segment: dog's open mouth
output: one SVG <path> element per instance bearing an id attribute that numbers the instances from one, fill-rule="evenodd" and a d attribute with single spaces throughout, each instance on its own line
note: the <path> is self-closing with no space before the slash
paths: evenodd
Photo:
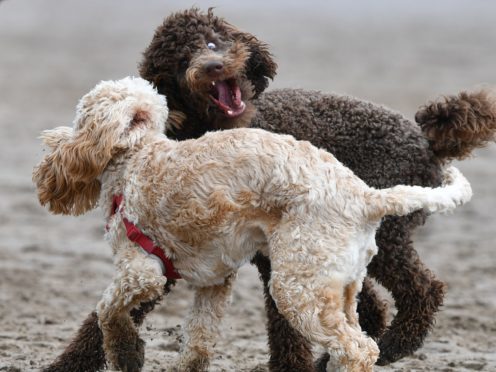
<path id="1" fill-rule="evenodd" d="M 242 94 L 239 86 L 234 78 L 230 78 L 230 79 L 215 81 L 212 84 L 209 96 L 212 101 L 227 117 L 234 118 L 242 114 L 246 107 L 245 103 L 242 100 Z"/>

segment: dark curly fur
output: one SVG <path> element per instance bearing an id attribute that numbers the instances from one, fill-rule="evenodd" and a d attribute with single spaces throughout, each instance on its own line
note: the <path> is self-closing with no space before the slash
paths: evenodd
<path id="1" fill-rule="evenodd" d="M 106 364 L 102 345 L 103 343 L 103 336 L 98 324 L 98 320 L 96 312 L 92 312 L 83 323 L 77 334 L 61 355 L 48 367 L 42 370 L 45 372 L 60 372 L 67 371 L 82 372 L 97 371 L 104 368 Z M 96 348 L 95 345 L 101 345 Z"/>
<path id="2" fill-rule="evenodd" d="M 208 131 L 249 125 L 311 141 L 314 145 L 327 149 L 372 187 L 384 188 L 399 184 L 434 186 L 440 185 L 440 166 L 452 158 L 464 158 L 474 149 L 493 139 L 496 126 L 494 101 L 485 93 L 462 93 L 441 103 L 432 103 L 420 109 L 416 118 L 420 126 L 383 107 L 349 97 L 302 90 L 284 89 L 263 93 L 268 84 L 268 79 L 275 77 L 276 66 L 265 44 L 252 35 L 241 31 L 209 11 L 204 14 L 195 8 L 169 16 L 157 29 L 140 66 L 140 75 L 155 84 L 161 94 L 166 94 L 170 113 L 166 135 L 180 140 L 198 137 Z M 443 302 L 444 285 L 422 264 L 411 242 L 411 234 L 414 228 L 424 223 L 426 216 L 422 211 L 404 217 L 385 218 L 376 236 L 379 252 L 368 267 L 368 273 L 392 293 L 398 311 L 390 326 L 386 328 L 386 306 L 378 297 L 370 281 L 366 280 L 359 298 L 358 310 L 361 327 L 378 341 L 381 352 L 378 364 L 388 364 L 412 353 L 421 346 L 434 321 L 434 316 Z M 304 338 L 292 329 L 279 313 L 269 293 L 270 261 L 258 253 L 252 262 L 257 266 L 264 284 L 270 352 L 270 371 L 324 371 L 328 357 L 324 356 L 314 365 L 310 346 Z M 236 83 L 247 108 L 239 115 L 230 118 L 210 97 L 212 81 L 229 81 Z M 57 360 L 64 360 L 66 366 L 81 363 L 78 355 L 102 352 L 101 339 L 95 337 L 90 346 L 86 337 L 79 342 L 81 353 L 75 356 L 65 351 Z M 209 61 L 221 61 L 224 67 L 212 73 L 208 66 Z M 95 319 L 88 331 L 99 332 Z M 206 45 L 213 41 L 217 48 L 213 53 Z M 88 371 L 99 370 L 96 363 Z M 78 349 L 77 339 L 70 346 Z"/>
<path id="3" fill-rule="evenodd" d="M 49 366 L 41 371 L 46 372 L 96 372 L 104 369 L 107 363 L 103 349 L 103 335 L 98 325 L 98 318 L 96 312 L 92 312 L 83 323 L 74 338 L 59 357 Z M 153 310 L 160 300 L 160 297 L 153 301 L 141 303 L 139 308 L 131 310 L 130 314 L 137 327 L 141 326 L 147 314 Z M 132 352 L 138 357 L 134 358 L 124 358 L 131 360 L 138 360 L 140 364 L 139 371 L 144 363 L 144 341 L 138 337 L 135 340 L 135 347 Z M 164 290 L 164 295 L 168 294 L 175 284 L 175 280 L 167 280 Z"/>
<path id="4" fill-rule="evenodd" d="M 485 91 L 471 93 L 463 92 L 456 96 L 445 97 L 443 101 L 432 103 L 423 107 L 417 112 L 415 119 L 420 125 L 424 134 L 430 142 L 430 147 L 438 158 L 450 159 L 455 158 L 460 160 L 468 156 L 475 147 L 482 147 L 490 141 L 495 141 L 496 119 L 496 106 L 494 97 L 490 97 L 489 93 Z"/>
<path id="5" fill-rule="evenodd" d="M 189 10 L 171 15 L 157 29 L 150 45 L 144 53 L 145 57 L 140 66 L 140 73 L 142 77 L 154 83 L 160 92 L 168 97 L 168 104 L 189 119 L 187 125 L 177 127 L 169 125 L 169 135 L 180 140 L 199 137 L 207 130 L 214 130 L 248 125 L 254 113 L 253 105 L 251 101 L 267 88 L 269 79 L 275 76 L 277 66 L 268 51 L 268 46 L 252 35 L 240 31 L 222 19 L 214 16 L 211 9 L 205 14 L 194 8 Z M 204 77 L 196 80 L 194 90 L 187 80 L 187 70 L 199 70 L 202 66 L 195 66 L 194 62 L 209 53 L 207 45 L 210 41 L 219 46 L 216 51 L 228 56 L 236 44 L 244 46 L 249 55 L 244 62 L 242 68 L 232 72 L 229 77 L 234 78 L 240 86 L 241 92 L 248 107 L 242 116 L 232 119 L 219 114 L 207 94 L 212 78 L 207 78 L 202 70 L 198 75 Z M 224 58 L 224 68 L 228 70 L 230 61 Z M 205 122 L 209 127 L 205 129 Z"/>

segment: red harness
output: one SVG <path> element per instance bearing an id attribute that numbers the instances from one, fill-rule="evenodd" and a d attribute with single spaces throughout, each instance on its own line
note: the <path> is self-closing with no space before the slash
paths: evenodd
<path id="1" fill-rule="evenodd" d="M 126 235 L 129 240 L 139 245 L 147 252 L 156 256 L 161 260 L 165 268 L 165 276 L 169 279 L 181 279 L 180 274 L 176 270 L 171 260 L 166 256 L 161 248 L 155 245 L 151 239 L 147 236 L 135 225 L 123 216 L 123 208 L 120 209 L 122 219 L 126 229 Z M 118 211 L 123 199 L 123 195 L 117 195 L 113 197 L 112 216 Z"/>

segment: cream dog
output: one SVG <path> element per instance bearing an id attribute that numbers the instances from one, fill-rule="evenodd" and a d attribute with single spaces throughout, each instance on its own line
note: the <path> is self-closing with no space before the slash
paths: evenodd
<path id="1" fill-rule="evenodd" d="M 144 79 L 126 78 L 119 81 L 102 82 L 82 98 L 78 106 L 73 128 L 61 127 L 43 133 L 42 138 L 52 150 L 34 170 L 33 176 L 41 203 L 55 213 L 79 215 L 99 205 L 105 213 L 108 231 L 106 237 L 113 249 L 117 273 L 97 307 L 99 324 L 103 334 L 105 354 L 113 367 L 129 371 L 140 371 L 141 363 L 132 349 L 138 345 L 138 333 L 129 315 L 131 309 L 162 294 L 166 275 L 179 275 L 196 288 L 194 307 L 185 327 L 186 343 L 176 367 L 180 370 L 206 370 L 236 271 L 258 251 L 269 257 L 272 264 L 271 293 L 282 315 L 308 339 L 321 345 L 330 351 L 332 368 L 340 368 L 350 371 L 371 371 L 378 355 L 377 345 L 361 331 L 356 314 L 356 295 L 360 289 L 370 259 L 376 254 L 375 233 L 383 216 L 404 215 L 423 208 L 431 212 L 450 210 L 472 198 L 470 184 L 455 167 L 445 168 L 445 186 L 435 189 L 412 186 L 401 186 L 380 190 L 369 187 L 330 154 L 306 142 L 256 129 L 240 129 L 208 133 L 199 139 L 178 142 L 167 139 L 163 134 L 167 113 L 166 101 Z M 164 264 L 129 238 L 129 226 L 140 229 L 159 255 L 165 255 Z"/>

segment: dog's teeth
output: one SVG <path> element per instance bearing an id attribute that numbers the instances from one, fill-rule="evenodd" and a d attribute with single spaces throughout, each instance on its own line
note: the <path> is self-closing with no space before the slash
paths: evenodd
<path id="1" fill-rule="evenodd" d="M 212 86 L 215 86 L 216 85 L 215 81 L 212 81 L 211 85 L 212 83 Z"/>
<path id="2" fill-rule="evenodd" d="M 230 116 L 231 114 L 232 116 L 233 112 L 232 110 L 228 110 L 227 112 Z"/>

